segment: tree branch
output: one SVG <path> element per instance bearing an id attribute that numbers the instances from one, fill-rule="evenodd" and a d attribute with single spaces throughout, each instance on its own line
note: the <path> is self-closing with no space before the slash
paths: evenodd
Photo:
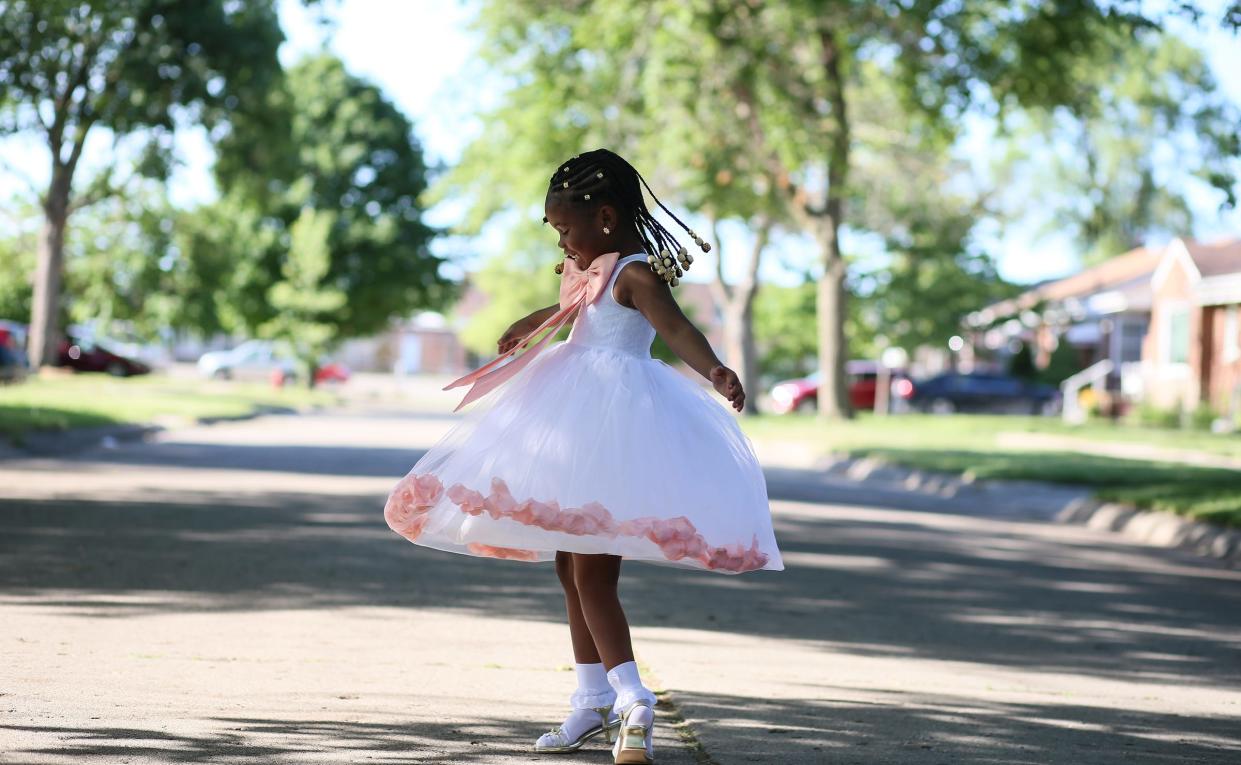
<path id="1" fill-rule="evenodd" d="M 715 255 L 716 267 L 714 277 L 709 284 L 712 297 L 719 308 L 723 309 L 730 304 L 732 297 L 732 291 L 724 280 L 722 264 L 723 260 L 723 249 L 719 232 L 718 220 L 712 216 L 710 223 L 712 237 L 716 244 L 716 251 Z"/>

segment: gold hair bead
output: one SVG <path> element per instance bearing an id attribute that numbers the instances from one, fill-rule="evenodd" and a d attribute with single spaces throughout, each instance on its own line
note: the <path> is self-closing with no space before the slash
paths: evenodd
<path id="1" fill-rule="evenodd" d="M 563 188 L 568 188 L 569 186 L 569 182 L 565 181 L 564 183 L 563 181 Z"/>
<path id="2" fill-rule="evenodd" d="M 670 286 L 675 287 L 679 285 L 679 279 L 675 277 L 673 277 L 670 281 Z"/>
<path id="3" fill-rule="evenodd" d="M 600 172 L 598 173 L 597 174 L 597 178 L 602 179 L 604 176 L 605 175 L 601 172 Z"/>
<path id="4" fill-rule="evenodd" d="M 555 269 L 555 273 L 559 275 L 563 273 L 564 268 L 564 264 L 562 260 L 562 262 L 556 264 Z"/>

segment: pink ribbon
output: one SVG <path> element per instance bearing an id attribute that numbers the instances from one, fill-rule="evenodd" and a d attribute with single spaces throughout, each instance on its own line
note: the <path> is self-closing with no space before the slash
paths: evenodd
<path id="1" fill-rule="evenodd" d="M 597 299 L 608 282 L 619 256 L 619 251 L 597 256 L 586 269 L 582 269 L 574 259 L 566 258 L 559 291 L 559 310 L 509 350 L 492 361 L 445 386 L 444 391 L 474 383 L 454 412 L 498 387 L 513 376 L 538 355 L 563 326 L 582 308 Z M 512 358 L 518 351 L 530 344 L 538 334 L 549 329 L 548 333 L 525 354 Z M 510 363 L 500 365 L 511 358 Z"/>

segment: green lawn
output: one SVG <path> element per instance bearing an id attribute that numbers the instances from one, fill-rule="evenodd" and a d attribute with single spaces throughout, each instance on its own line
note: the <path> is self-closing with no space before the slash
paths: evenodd
<path id="1" fill-rule="evenodd" d="M 1241 436 L 1098 424 L 1075 428 L 1049 418 L 986 416 L 951 416 L 905 415 L 878 419 L 868 415 L 849 422 L 822 424 L 811 416 L 763 416 L 743 419 L 742 427 L 753 440 L 783 440 L 802 444 L 816 452 L 878 457 L 894 463 L 930 470 L 972 474 L 979 478 L 1044 481 L 1089 486 L 1102 499 L 1129 503 L 1139 507 L 1170 511 L 1227 525 L 1241 526 L 1241 471 L 1200 467 L 1152 459 L 1128 459 L 1082 453 L 1064 449 L 1016 448 L 998 445 L 1001 434 L 1034 433 L 1067 436 L 1100 443 L 1146 443 L 1166 449 L 1188 450 L 1231 457 L 1241 457 Z"/>
<path id="2" fill-rule="evenodd" d="M 293 409 L 335 403 L 333 393 L 296 387 L 276 389 L 264 384 L 172 378 L 156 374 L 125 378 L 89 373 L 63 376 L 33 377 L 21 384 L 0 386 L 0 437 L 19 445 L 25 432 L 37 430 L 62 430 L 70 428 L 125 423 L 143 423 L 174 416 L 189 421 L 199 418 L 242 416 L 263 408 Z"/>

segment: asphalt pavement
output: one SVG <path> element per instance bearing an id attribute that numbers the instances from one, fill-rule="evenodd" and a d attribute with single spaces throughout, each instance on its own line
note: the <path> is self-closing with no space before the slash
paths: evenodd
<path id="1" fill-rule="evenodd" d="M 458 556 L 409 545 L 385 527 L 381 508 L 388 489 L 454 421 L 448 414 L 362 402 L 348 409 L 167 431 L 154 439 L 52 457 L 0 459 L 0 763 L 504 763 L 541 761 L 527 747 L 562 715 L 574 681 L 562 603 L 551 566 Z M 640 660 L 660 693 L 658 763 L 1241 763 L 1241 573 L 1185 553 L 1139 546 L 1100 531 L 1056 524 L 1018 511 L 1019 503 L 966 501 L 863 486 L 769 457 L 764 464 L 786 571 L 727 576 L 634 563 L 625 565 L 622 588 Z M 555 763 L 610 763 L 601 742 Z"/>

